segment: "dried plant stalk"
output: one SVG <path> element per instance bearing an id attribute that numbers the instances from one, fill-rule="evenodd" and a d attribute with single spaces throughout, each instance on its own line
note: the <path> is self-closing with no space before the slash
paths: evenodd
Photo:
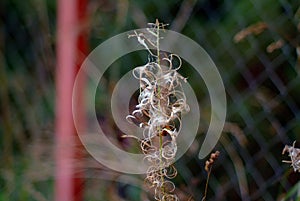
<path id="1" fill-rule="evenodd" d="M 145 180 L 149 187 L 154 189 L 154 196 L 156 200 L 167 201 L 179 200 L 174 191 L 176 186 L 169 180 L 177 176 L 177 171 L 173 164 L 175 160 L 175 156 L 177 151 L 177 144 L 176 139 L 181 129 L 181 114 L 189 111 L 189 107 L 186 102 L 186 98 L 181 83 L 182 81 L 186 82 L 186 79 L 177 72 L 182 65 L 180 57 L 175 54 L 167 53 L 160 51 L 159 43 L 161 39 L 160 32 L 164 30 L 165 24 L 160 24 L 157 19 L 156 24 L 150 23 L 146 33 L 138 33 L 135 31 L 133 35 L 129 35 L 129 37 L 136 37 L 139 43 L 145 47 L 148 51 L 150 60 L 145 66 L 136 67 L 133 71 L 133 76 L 140 81 L 140 93 L 138 99 L 138 104 L 132 114 L 127 116 L 127 120 L 143 128 L 143 139 L 139 139 L 140 143 L 140 148 L 145 156 L 144 159 L 149 166 Z M 178 65 L 174 66 L 175 60 Z M 155 53 L 152 49 L 156 49 Z"/>
<path id="2" fill-rule="evenodd" d="M 207 173 L 206 185 L 205 186 L 204 195 L 201 201 L 205 201 L 206 200 L 208 185 L 209 181 L 212 168 L 213 165 L 218 158 L 220 154 L 220 153 L 221 152 L 217 151 L 213 153 L 211 153 L 210 157 L 205 163 L 205 170 Z"/>
<path id="3" fill-rule="evenodd" d="M 285 145 L 284 150 L 283 148 L 282 154 L 285 154 L 287 151 L 291 159 L 290 161 L 283 160 L 282 162 L 291 164 L 291 165 L 296 173 L 296 171 L 300 172 L 300 150 L 299 148 L 295 148 L 295 145 L 296 141 L 294 141 L 292 146 Z"/>
<path id="4" fill-rule="evenodd" d="M 234 41 L 237 43 L 243 40 L 248 36 L 252 34 L 257 35 L 258 35 L 264 31 L 268 28 L 267 24 L 264 22 L 258 22 L 244 29 L 237 33 L 234 37 Z"/>

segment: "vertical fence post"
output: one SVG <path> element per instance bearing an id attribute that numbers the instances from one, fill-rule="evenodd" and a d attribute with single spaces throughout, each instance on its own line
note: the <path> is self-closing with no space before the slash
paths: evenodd
<path id="1" fill-rule="evenodd" d="M 87 5 L 87 0 L 78 0 L 77 7 L 77 19 L 79 27 L 78 29 L 77 46 L 77 50 L 76 54 L 77 58 L 76 63 L 76 75 L 80 69 L 81 65 L 86 57 L 88 52 L 88 42 L 87 11 L 86 13 Z M 84 94 L 85 80 L 84 76 L 80 76 L 81 79 L 77 80 L 79 84 L 80 89 L 74 98 L 76 99 L 77 105 L 80 107 L 75 108 L 77 113 L 80 114 L 80 119 L 79 123 L 81 128 L 85 127 L 86 116 L 84 111 Z M 75 197 L 74 201 L 81 201 L 83 197 L 83 180 L 82 165 L 80 165 L 79 170 L 75 173 L 74 182 L 74 189 Z M 83 147 L 77 135 L 76 136 L 75 141 L 76 139 L 77 148 L 75 152 L 75 157 L 77 160 L 82 160 L 83 156 L 83 152 L 82 151 Z M 82 164 L 83 162 L 79 163 Z"/>
<path id="2" fill-rule="evenodd" d="M 80 160 L 82 152 L 78 148 L 79 143 L 74 126 L 72 111 L 72 93 L 74 81 L 78 70 L 83 60 L 83 55 L 86 55 L 87 51 L 87 43 L 86 34 L 82 30 L 82 23 L 86 17 L 86 0 L 58 0 L 58 6 L 57 37 L 57 58 L 56 81 L 56 108 L 55 131 L 55 201 L 78 201 L 82 200 L 82 188 L 83 180 L 77 166 L 75 166 Z M 78 95 L 77 99 L 82 102 L 84 100 Z M 84 85 L 84 80 L 80 80 L 81 84 Z M 83 122 L 81 126 L 85 126 Z M 84 117 L 82 116 L 83 121 L 84 123 Z"/>

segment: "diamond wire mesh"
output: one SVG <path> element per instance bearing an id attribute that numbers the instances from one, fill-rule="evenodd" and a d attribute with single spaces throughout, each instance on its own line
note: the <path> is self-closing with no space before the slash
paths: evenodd
<path id="1" fill-rule="evenodd" d="M 216 63 L 222 75 L 228 96 L 228 110 L 227 121 L 238 122 L 247 140 L 246 146 L 242 146 L 234 138 L 228 146 L 234 146 L 244 164 L 244 169 L 246 173 L 248 193 L 243 195 L 239 190 L 238 175 L 228 161 L 236 162 L 225 148 L 221 148 L 222 152 L 230 156 L 221 158 L 222 168 L 228 176 L 227 181 L 222 183 L 216 175 L 211 183 L 211 187 L 214 191 L 216 196 L 211 200 L 226 200 L 236 199 L 247 200 L 274 200 L 279 199 L 280 193 L 289 189 L 292 184 L 288 182 L 286 177 L 281 176 L 287 171 L 286 166 L 281 163 L 282 158 L 281 153 L 283 145 L 299 138 L 299 130 L 298 126 L 299 120 L 299 102 L 294 93 L 299 85 L 299 75 L 296 52 L 294 44 L 286 44 L 281 48 L 269 54 L 266 49 L 268 44 L 281 38 L 278 32 L 271 29 L 278 24 L 291 23 L 291 26 L 298 26 L 295 16 L 295 12 L 298 8 L 286 2 L 280 2 L 278 6 L 287 13 L 276 16 L 275 20 L 266 14 L 267 7 L 262 7 L 262 3 L 255 1 L 249 1 L 253 7 L 248 10 L 259 19 L 255 21 L 265 21 L 270 29 L 258 35 L 252 34 L 239 43 L 234 43 L 233 38 L 238 32 L 256 22 L 235 14 L 235 10 L 230 10 L 237 26 L 231 30 L 221 25 L 223 21 L 217 19 L 208 31 L 200 27 L 194 28 L 199 35 L 199 41 L 206 41 L 215 34 L 219 42 L 212 44 L 204 42 L 202 44 Z M 241 50 L 241 43 L 248 43 L 249 47 Z M 232 66 L 224 70 L 224 66 Z M 221 138 L 220 143 L 225 146 Z M 298 178 L 293 175 L 289 177 Z"/>
<path id="2" fill-rule="evenodd" d="M 223 79 L 227 94 L 228 106 L 227 123 L 224 130 L 225 131 L 216 148 L 221 151 L 221 156 L 214 166 L 209 183 L 208 200 L 279 200 L 299 181 L 299 175 L 291 172 L 289 166 L 280 162 L 284 157 L 280 154 L 285 144 L 290 144 L 295 140 L 299 140 L 300 125 L 299 60 L 296 50 L 299 44 L 299 8 L 299 3 L 292 1 L 260 1 L 256 0 L 242 1 L 187 1 L 134 2 L 128 3 L 125 21 L 116 21 L 114 14 L 119 13 L 117 6 L 109 1 L 90 1 L 90 9 L 94 12 L 91 16 L 92 25 L 91 34 L 91 47 L 121 30 L 134 29 L 158 18 L 176 27 L 184 27 L 180 31 L 202 45 L 216 63 Z M 17 162 L 13 152 L 27 150 L 27 143 L 31 143 L 39 133 L 52 133 L 53 104 L 54 44 L 55 4 L 50 1 L 46 4 L 31 1 L 25 6 L 16 2 L 8 4 L 2 9 L 1 22 L 4 28 L 0 38 L 3 42 L 1 56 L 4 67 L 1 72 L 2 76 L 1 113 L 1 133 L 12 133 L 11 138 L 1 137 L 3 152 L 1 160 Z M 175 183 L 180 189 L 193 195 L 199 201 L 203 195 L 206 173 L 203 169 L 205 161 L 197 159 L 197 152 L 202 139 L 200 135 L 187 154 L 176 163 L 179 174 Z M 257 22 L 264 22 L 269 27 L 260 34 L 250 34 L 238 43 L 234 42 L 234 36 L 240 31 Z M 12 194 L 17 184 L 2 171 L 2 177 L 1 186 Z M 171 24 L 185 4 L 188 17 L 188 21 L 182 26 Z M 284 45 L 269 54 L 266 49 L 271 43 L 281 39 L 285 41 Z M 47 191 L 40 189 L 42 196 L 47 197 Z M 93 186 L 93 181 L 88 180 L 86 186 Z M 85 191 L 96 195 L 90 188 Z M 11 194 L 11 200 L 18 199 Z M 104 183 L 96 183 L 103 188 Z M 43 173 L 38 178 L 42 181 Z M 41 19 L 40 23 L 34 19 Z M 38 189 L 34 185 L 32 189 Z"/>

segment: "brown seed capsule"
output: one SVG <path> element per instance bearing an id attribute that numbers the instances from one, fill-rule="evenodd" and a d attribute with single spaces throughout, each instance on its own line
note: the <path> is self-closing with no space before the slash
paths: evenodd
<path id="1" fill-rule="evenodd" d="M 216 152 L 211 154 L 209 159 L 205 162 L 205 170 L 208 172 L 215 161 L 218 157 L 220 153 L 221 152 L 217 151 Z"/>

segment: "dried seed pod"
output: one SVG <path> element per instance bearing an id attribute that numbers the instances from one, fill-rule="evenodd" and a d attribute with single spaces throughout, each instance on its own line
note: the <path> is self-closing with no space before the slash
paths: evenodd
<path id="1" fill-rule="evenodd" d="M 218 151 L 214 152 L 216 153 L 211 153 L 210 157 L 205 163 L 205 169 L 208 173 L 209 172 L 211 167 L 215 161 L 219 156 L 220 152 Z"/>

